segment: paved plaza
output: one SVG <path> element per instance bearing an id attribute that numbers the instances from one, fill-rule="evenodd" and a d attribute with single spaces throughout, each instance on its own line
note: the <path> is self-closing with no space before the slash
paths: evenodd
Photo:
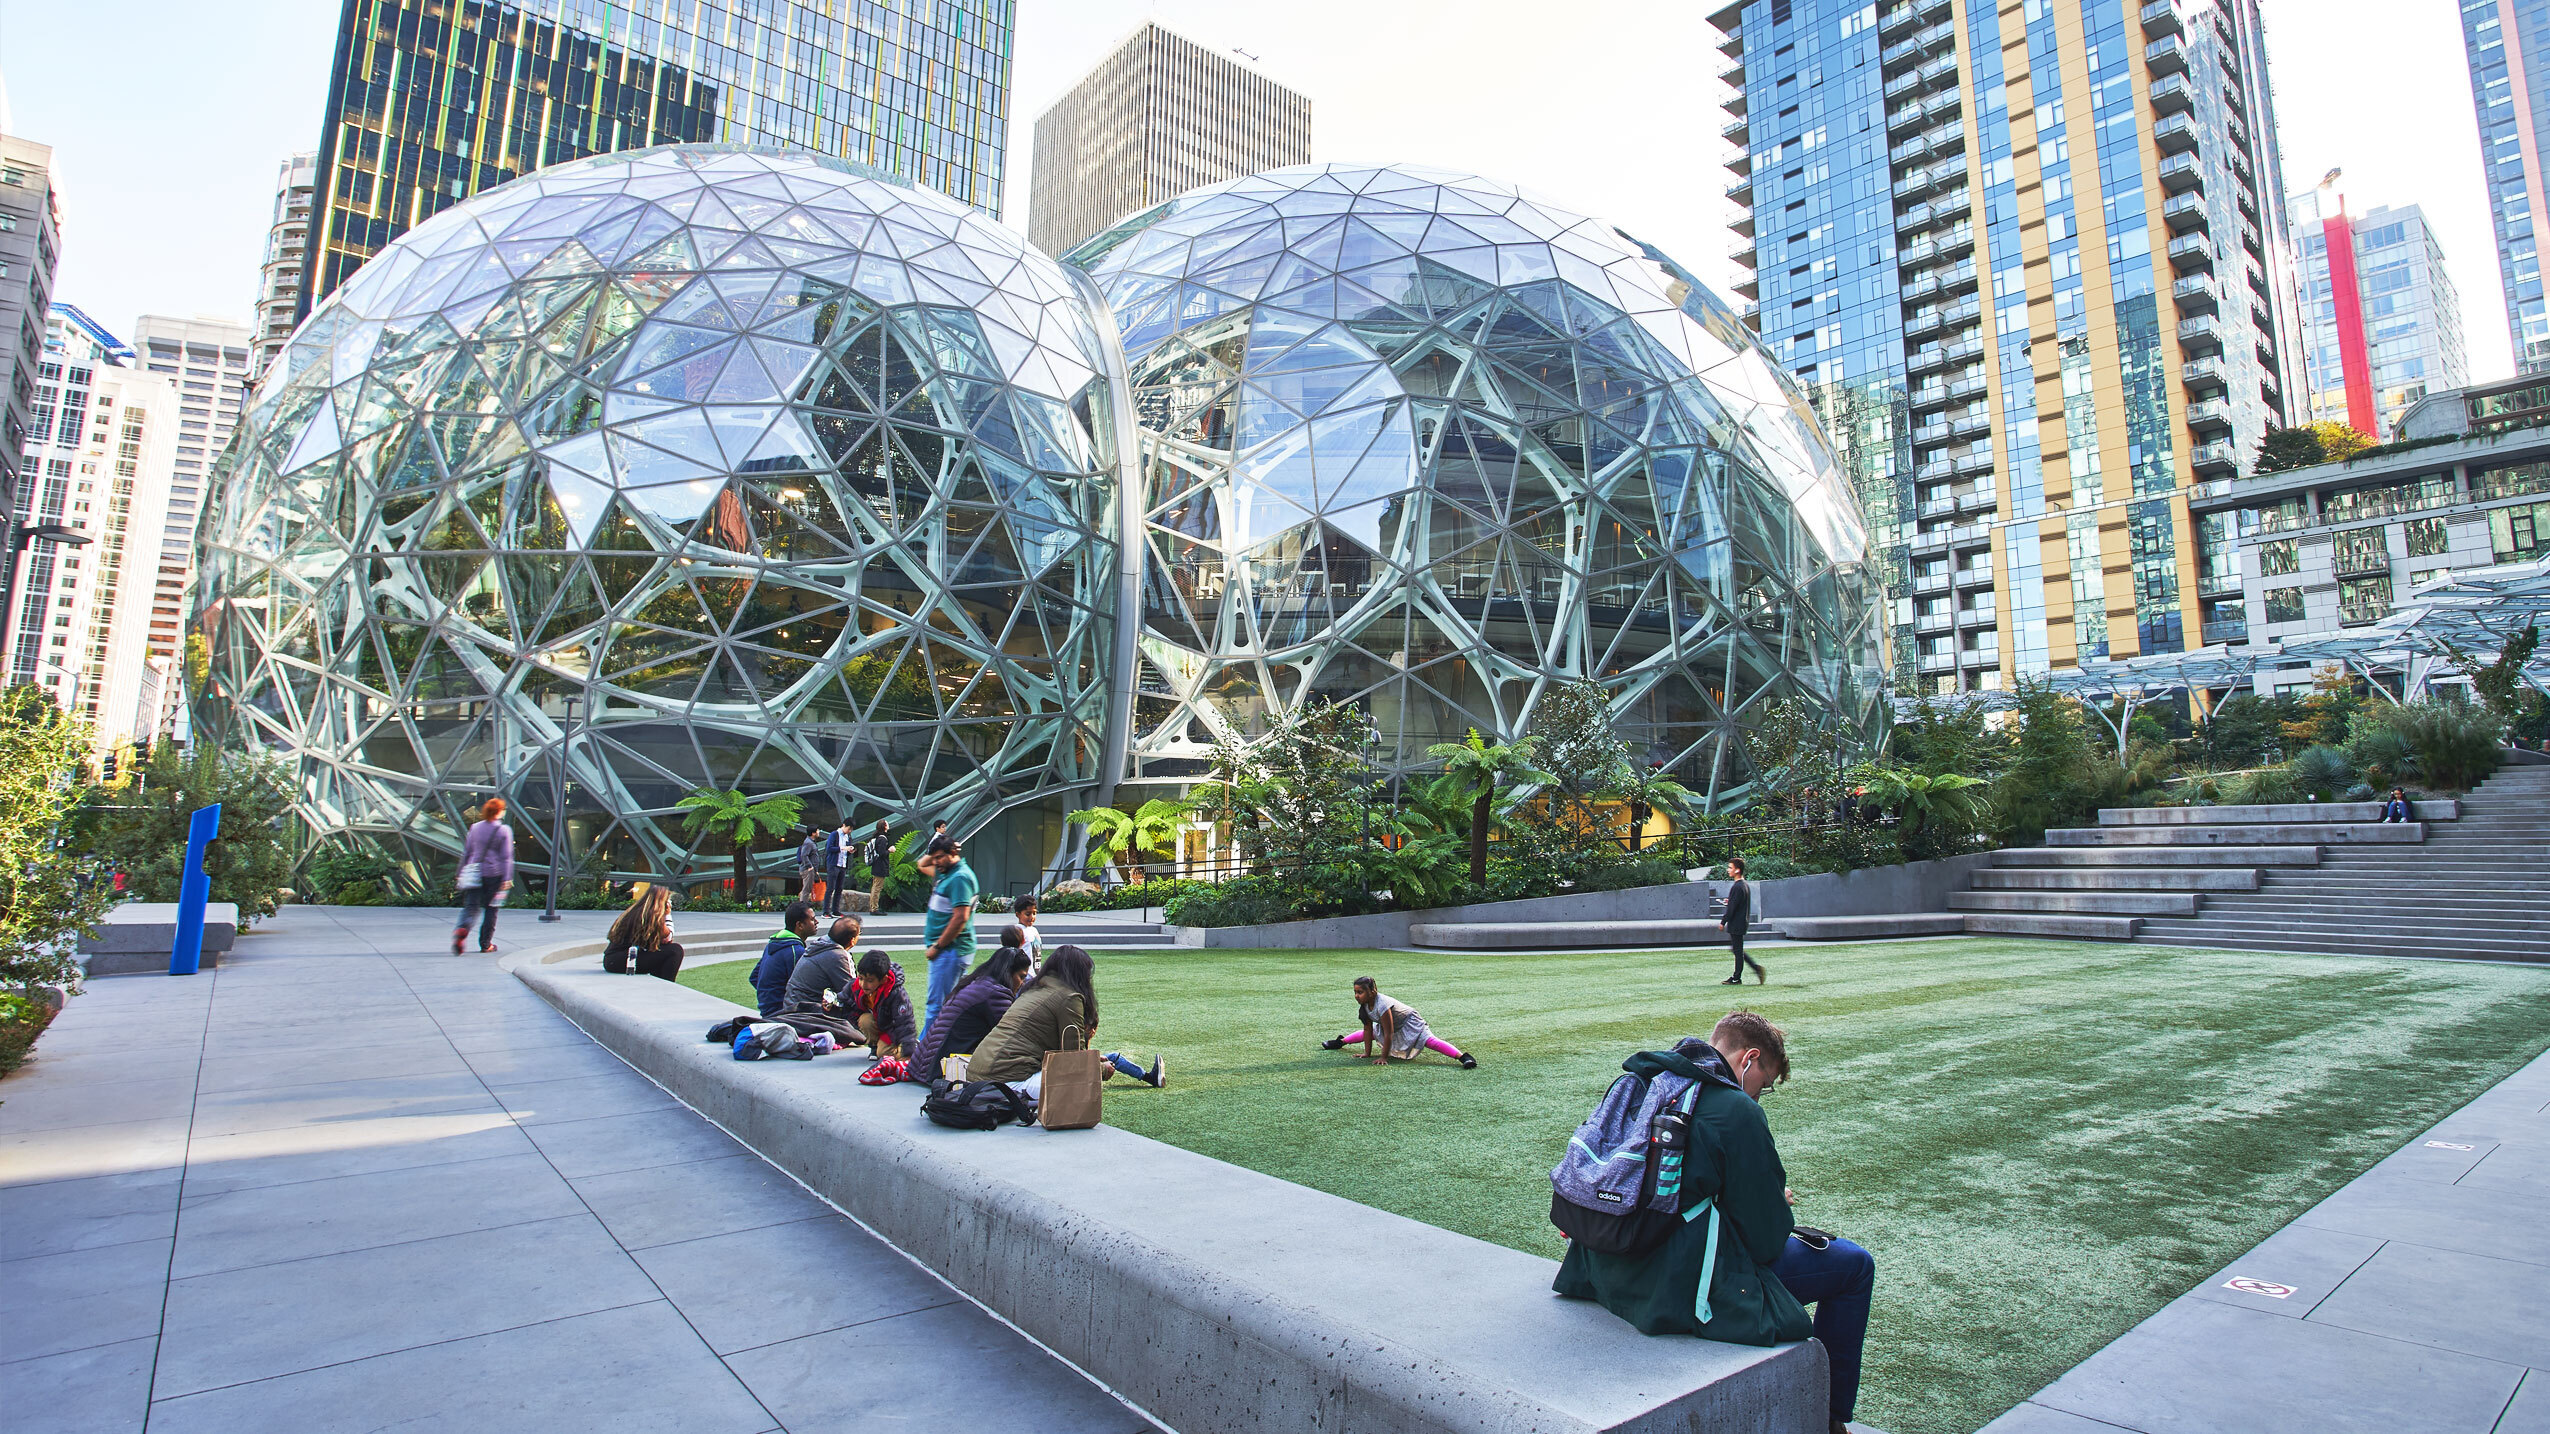
<path id="1" fill-rule="evenodd" d="M 195 978 L 129 977 L 95 981 L 46 1035 L 28 1067 L 0 1083 L 0 1400 L 10 1434 L 158 1431 L 614 1429 L 712 1434 L 835 1428 L 952 1409 L 1007 1412 L 966 1424 L 1108 1434 L 1154 1429 L 1150 1422 L 880 1242 L 588 1040 L 488 957 L 448 957 L 446 912 L 303 907 L 245 934 L 226 965 Z M 503 944 L 601 933 L 609 913 L 569 913 L 557 928 L 513 912 Z M 754 918 L 697 918 L 685 928 L 747 925 Z"/>

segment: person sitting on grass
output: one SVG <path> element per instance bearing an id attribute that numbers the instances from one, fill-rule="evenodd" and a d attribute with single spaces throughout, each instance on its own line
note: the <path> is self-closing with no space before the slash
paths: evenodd
<path id="1" fill-rule="evenodd" d="M 604 970 L 616 974 L 632 972 L 675 982 L 684 957 L 684 949 L 672 939 L 674 928 L 670 918 L 671 890 L 656 884 L 638 895 L 609 928 L 603 959 Z"/>
<path id="2" fill-rule="evenodd" d="M 1010 1008 L 1018 991 L 1031 979 L 1026 952 L 1012 935 L 1020 929 L 1013 925 L 1005 930 L 1002 946 L 965 976 L 924 1036 L 908 1067 L 906 1079 L 925 1084 L 935 1078 L 966 1079 L 971 1056 Z"/>
<path id="3" fill-rule="evenodd" d="M 1075 1048 L 1066 1032 L 1077 1031 L 1084 1046 L 1098 1025 L 1098 1007 L 1094 991 L 1094 963 L 1088 953 L 1077 945 L 1062 945 L 1047 959 L 1043 971 L 1020 991 L 1005 1014 L 980 1043 L 969 1064 L 968 1079 L 1013 1085 L 1032 1097 L 1039 1094 L 1044 1056 L 1049 1052 Z M 1117 1052 L 1103 1055 L 1109 1074 L 1120 1072 L 1156 1088 L 1165 1086 L 1165 1057 L 1157 1057 L 1148 1072 Z"/>
<path id="4" fill-rule="evenodd" d="M 1785 1173 L 1759 1100 L 1790 1074 L 1783 1030 L 1755 1012 L 1738 1011 L 1721 1018 L 1708 1041 L 1686 1038 L 1668 1052 L 1647 1052 L 1630 1058 L 1633 1071 L 1677 1074 L 1698 1083 L 1685 1172 L 1701 1172 L 1699 1187 L 1685 1186 L 1686 1211 L 1697 1194 L 1712 1196 L 1721 1220 L 1685 1220 L 1661 1247 L 1638 1255 L 1605 1254 L 1571 1244 L 1553 1287 L 1560 1296 L 1596 1300 L 1646 1334 L 1680 1333 L 1760 1347 L 1815 1337 L 1826 1347 L 1830 1377 L 1828 1417 L 1832 1434 L 1844 1434 L 1855 1407 L 1874 1280 L 1874 1259 L 1855 1243 L 1795 1224 Z M 1722 1223 L 1723 1233 L 1711 1249 L 1711 1230 Z"/>
<path id="5" fill-rule="evenodd" d="M 751 975 L 759 1015 L 768 1017 L 786 1008 L 788 984 L 820 922 L 817 913 L 819 901 L 810 898 L 793 901 L 785 908 L 781 929 L 770 937 Z"/>
<path id="6" fill-rule="evenodd" d="M 1357 977 L 1352 984 L 1362 1030 L 1323 1041 L 1323 1049 L 1338 1050 L 1349 1044 L 1362 1044 L 1376 1063 L 1386 1063 L 1394 1057 L 1403 1061 L 1412 1059 L 1422 1050 L 1431 1050 L 1456 1060 L 1465 1070 L 1478 1067 L 1475 1057 L 1432 1035 L 1423 1018 L 1408 1005 L 1380 993 L 1372 977 Z"/>
<path id="7" fill-rule="evenodd" d="M 836 917 L 824 935 L 811 938 L 787 981 L 782 1009 L 825 1009 L 834 993 L 847 992 L 854 980 L 850 954 L 863 929 L 863 922 L 856 914 Z"/>

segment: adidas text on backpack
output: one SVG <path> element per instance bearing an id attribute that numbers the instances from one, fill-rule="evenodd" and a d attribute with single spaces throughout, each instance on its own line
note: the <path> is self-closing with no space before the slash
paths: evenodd
<path id="1" fill-rule="evenodd" d="M 1683 1166 L 1691 1141 L 1691 1111 L 1698 1094 L 1698 1081 L 1662 1072 L 1652 1078 L 1625 1073 L 1614 1081 L 1601 1101 L 1572 1137 L 1552 1176 L 1551 1222 L 1567 1237 L 1590 1250 L 1607 1254 L 1642 1254 L 1663 1245 L 1683 1219 Z"/>

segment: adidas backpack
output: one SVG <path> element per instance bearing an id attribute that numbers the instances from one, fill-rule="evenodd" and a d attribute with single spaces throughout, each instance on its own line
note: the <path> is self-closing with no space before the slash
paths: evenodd
<path id="1" fill-rule="evenodd" d="M 1691 1140 L 1691 1115 L 1700 1083 L 1668 1072 L 1648 1079 L 1630 1072 L 1615 1080 L 1590 1116 L 1577 1128 L 1552 1176 L 1551 1222 L 1571 1240 L 1594 1252 L 1640 1255 L 1663 1244 L 1682 1221 L 1682 1176 Z"/>

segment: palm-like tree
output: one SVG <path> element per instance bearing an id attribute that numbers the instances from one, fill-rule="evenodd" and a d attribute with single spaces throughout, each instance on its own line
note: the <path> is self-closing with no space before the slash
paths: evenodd
<path id="1" fill-rule="evenodd" d="M 684 796 L 674 805 L 685 812 L 683 827 L 689 834 L 723 837 L 732 843 L 735 898 L 743 901 L 747 889 L 750 844 L 757 833 L 782 833 L 796 825 L 804 807 L 800 796 L 783 794 L 754 799 L 739 790 L 723 790 L 703 786 Z"/>
<path id="2" fill-rule="evenodd" d="M 1458 779 L 1473 796 L 1469 827 L 1469 879 L 1475 886 L 1485 883 L 1488 836 L 1499 784 L 1536 783 L 1551 779 L 1534 765 L 1537 744 L 1528 736 L 1511 743 L 1488 743 L 1474 727 L 1463 742 L 1437 743 L 1427 748 L 1427 755 L 1446 763 L 1446 776 Z"/>
<path id="3" fill-rule="evenodd" d="M 1103 806 L 1069 813 L 1065 820 L 1086 826 L 1093 840 L 1092 862 L 1121 862 L 1129 853 L 1173 851 L 1177 833 L 1197 806 L 1195 799 L 1152 798 L 1131 814 Z"/>
<path id="4" fill-rule="evenodd" d="M 1632 840 L 1636 841 L 1636 809 L 1641 806 L 1667 814 L 1679 828 L 1694 820 L 1705 811 L 1705 798 L 1658 767 L 1643 767 L 1624 761 L 1606 794 L 1630 806 L 1633 821 Z"/>
<path id="5" fill-rule="evenodd" d="M 1918 834 L 1936 822 L 1969 823 L 1980 820 L 1986 780 L 1955 773 L 1929 775 L 1889 768 L 1879 768 L 1867 774 L 1867 785 L 1874 788 L 1881 804 L 1897 809 L 1903 831 L 1908 835 Z"/>

